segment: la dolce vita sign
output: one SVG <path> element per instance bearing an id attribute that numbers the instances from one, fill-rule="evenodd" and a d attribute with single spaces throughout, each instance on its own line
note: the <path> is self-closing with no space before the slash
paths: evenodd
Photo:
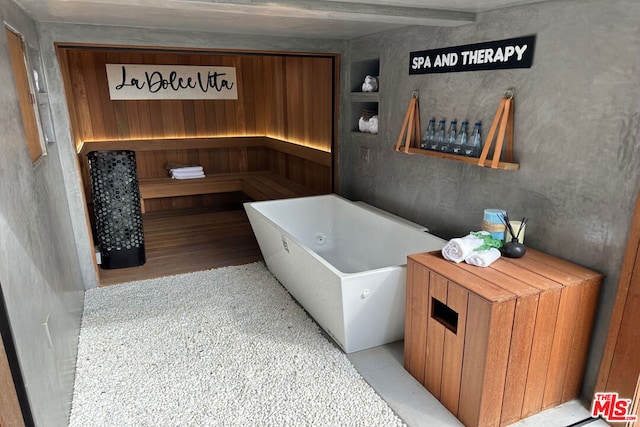
<path id="1" fill-rule="evenodd" d="M 532 67 L 535 42 L 535 35 L 523 37 L 437 49 L 410 52 L 409 75 L 421 74 L 457 72 L 502 69 L 519 68 L 528 68 Z"/>
<path id="2" fill-rule="evenodd" d="M 224 99 L 229 100 L 238 99 L 235 67 L 202 66 L 160 65 L 136 64 L 106 64 L 107 76 L 111 100 L 149 100 L 172 99 Z"/>

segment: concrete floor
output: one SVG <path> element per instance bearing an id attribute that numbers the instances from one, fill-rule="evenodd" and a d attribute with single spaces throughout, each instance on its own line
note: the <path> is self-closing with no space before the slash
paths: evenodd
<path id="1" fill-rule="evenodd" d="M 431 427 L 464 426 L 448 410 L 403 368 L 403 341 L 397 342 L 353 353 L 347 355 L 351 362 L 370 385 L 386 400 L 389 405 L 405 422 L 410 427 Z M 591 427 L 608 427 L 607 423 L 602 420 L 590 419 L 590 411 L 582 401 L 574 400 L 557 407 L 540 413 L 511 425 L 510 427 L 562 427 L 584 425 Z"/>

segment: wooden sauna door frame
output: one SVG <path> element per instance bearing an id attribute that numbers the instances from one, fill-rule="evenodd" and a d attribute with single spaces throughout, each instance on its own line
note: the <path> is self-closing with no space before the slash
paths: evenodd
<path id="1" fill-rule="evenodd" d="M 621 270 L 620 277 L 603 356 L 601 362 L 595 392 L 605 391 L 621 393 L 620 397 L 630 399 L 634 397 L 633 391 L 636 387 L 640 373 L 637 366 L 630 365 L 640 351 L 640 341 L 629 336 L 638 326 L 633 324 L 640 318 L 640 304 L 636 304 L 640 299 L 640 192 L 637 197 L 634 215 L 631 224 L 626 251 Z M 633 385 L 630 394 L 627 390 L 621 391 L 621 377 L 615 373 L 625 372 L 623 376 Z"/>

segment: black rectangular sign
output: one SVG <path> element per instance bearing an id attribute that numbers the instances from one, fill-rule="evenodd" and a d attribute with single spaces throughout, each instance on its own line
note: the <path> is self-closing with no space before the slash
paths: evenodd
<path id="1" fill-rule="evenodd" d="M 472 71 L 517 68 L 531 68 L 533 61 L 536 35 L 522 37 L 438 49 L 410 52 L 409 75 L 436 73 L 442 73 Z"/>

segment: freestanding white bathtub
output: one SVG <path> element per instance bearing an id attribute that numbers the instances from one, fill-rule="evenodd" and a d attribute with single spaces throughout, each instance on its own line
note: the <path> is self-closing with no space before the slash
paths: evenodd
<path id="1" fill-rule="evenodd" d="M 404 334 L 406 255 L 440 249 L 447 242 L 427 232 L 424 228 L 364 204 L 351 202 L 336 194 L 318 196 L 248 203 L 244 206 L 268 268 L 290 293 L 347 354 L 402 339 Z"/>

